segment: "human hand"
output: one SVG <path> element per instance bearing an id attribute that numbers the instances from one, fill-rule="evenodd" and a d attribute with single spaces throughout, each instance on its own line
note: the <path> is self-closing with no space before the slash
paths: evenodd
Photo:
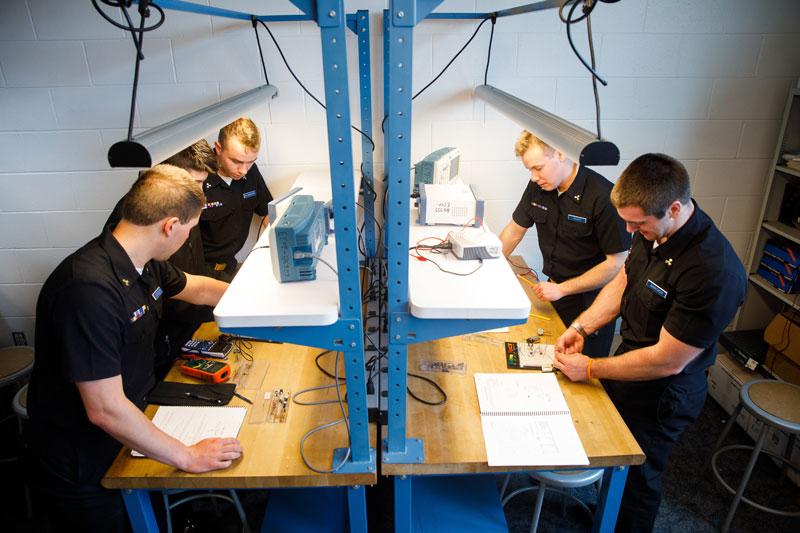
<path id="1" fill-rule="evenodd" d="M 588 378 L 588 372 L 587 370 L 590 358 L 580 353 L 567 353 L 556 351 L 554 363 L 554 367 L 560 370 L 572 381 L 586 381 Z"/>
<path id="2" fill-rule="evenodd" d="M 189 457 L 185 466 L 180 469 L 190 473 L 202 473 L 214 470 L 227 468 L 231 465 L 233 460 L 240 458 L 242 454 L 242 448 L 240 442 L 234 438 L 208 438 L 188 447 Z"/>
<path id="3" fill-rule="evenodd" d="M 562 298 L 564 294 L 559 284 L 550 282 L 540 281 L 534 289 L 535 294 L 541 299 L 547 301 L 556 301 Z"/>
<path id="4" fill-rule="evenodd" d="M 568 327 L 564 333 L 556 340 L 556 351 L 567 354 L 578 353 L 582 352 L 584 345 L 584 337 L 577 331 L 574 328 Z"/>

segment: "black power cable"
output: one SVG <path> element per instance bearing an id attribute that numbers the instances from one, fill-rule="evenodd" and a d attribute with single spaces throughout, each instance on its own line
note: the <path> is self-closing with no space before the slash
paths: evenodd
<path id="1" fill-rule="evenodd" d="M 482 20 L 468 40 L 437 75 L 427 84 L 415 94 L 411 97 L 413 101 L 438 80 L 469 45 L 473 41 L 481 27 L 489 20 L 493 20 L 492 29 L 494 28 L 494 23 L 496 19 L 496 15 L 490 15 Z M 386 114 L 381 124 L 381 129 L 384 134 L 385 132 L 385 124 L 388 118 L 388 114 Z M 490 40 L 490 48 L 491 46 L 491 38 Z M 488 63 L 487 65 L 487 73 L 488 71 Z"/>
<path id="2" fill-rule="evenodd" d="M 283 62 L 291 75 L 307 95 L 311 98 L 324 109 L 327 109 L 326 105 L 310 92 L 304 84 L 299 79 L 290 66 L 282 50 L 275 37 L 268 26 L 261 20 L 257 20 L 266 30 L 276 47 Z M 351 124 L 351 128 L 359 133 L 370 142 L 373 152 L 375 149 L 375 144 L 371 137 L 362 130 Z"/>
<path id="3" fill-rule="evenodd" d="M 257 25 L 257 17 L 252 16 L 251 20 L 257 42 L 259 53 L 259 55 L 266 84 L 268 85 L 270 84 L 266 68 L 259 36 Z"/>
<path id="4" fill-rule="evenodd" d="M 138 11 L 141 17 L 139 27 L 135 28 L 127 8 L 131 6 L 131 0 L 98 0 L 103 4 L 115 8 L 120 8 L 127 24 L 120 24 L 109 16 L 100 6 L 97 0 L 91 0 L 95 9 L 103 18 L 114 26 L 130 33 L 136 50 L 136 56 L 131 101 L 127 140 L 132 140 L 133 125 L 135 114 L 136 99 L 138 88 L 140 63 L 144 58 L 143 51 L 143 37 L 145 32 L 153 31 L 161 26 L 165 20 L 165 14 L 162 8 L 148 0 L 141 0 L 138 5 Z M 160 19 L 150 26 L 145 26 L 145 19 L 151 15 L 150 7 L 154 8 L 159 13 Z"/>

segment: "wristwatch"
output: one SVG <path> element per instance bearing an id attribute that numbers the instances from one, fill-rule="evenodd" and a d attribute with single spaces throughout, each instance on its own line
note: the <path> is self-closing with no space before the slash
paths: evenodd
<path id="1" fill-rule="evenodd" d="M 570 325 L 569 327 L 575 330 L 585 339 L 588 337 L 588 334 L 580 323 L 576 321 L 573 321 Z"/>

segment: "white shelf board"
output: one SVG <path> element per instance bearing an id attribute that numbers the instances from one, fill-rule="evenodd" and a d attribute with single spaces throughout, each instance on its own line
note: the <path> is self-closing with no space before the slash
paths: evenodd
<path id="1" fill-rule="evenodd" d="M 214 316 L 217 323 L 221 328 L 304 326 L 323 326 L 335 323 L 339 315 L 339 293 L 337 276 L 325 264 L 317 263 L 317 280 L 279 283 L 273 273 L 270 249 L 260 247 L 269 245 L 269 231 L 266 227 L 215 309 Z M 316 200 L 327 201 L 331 198 L 330 175 L 326 169 L 301 173 L 293 185 L 303 187 L 299 194 L 312 194 Z M 321 257 L 333 266 L 337 265 L 335 235 L 330 235 L 328 244 L 321 251 Z M 289 202 L 278 203 L 278 215 L 282 214 Z M 360 176 L 354 176 L 357 197 Z"/>
<path id="2" fill-rule="evenodd" d="M 762 227 L 767 230 L 790 240 L 796 243 L 800 244 L 800 229 L 792 227 L 777 221 L 763 221 Z"/>
<path id="3" fill-rule="evenodd" d="M 800 310 L 800 295 L 796 294 L 787 294 L 778 290 L 763 278 L 756 274 L 751 274 L 748 279 L 754 284 L 758 286 L 767 292 L 778 298 L 788 305 L 796 309 Z"/>
<path id="4" fill-rule="evenodd" d="M 429 262 L 409 257 L 409 306 L 412 316 L 427 319 L 526 319 L 530 311 L 531 302 L 504 257 L 484 260 L 483 265 L 477 272 L 468 276 L 460 276 L 444 273 Z M 425 237 L 445 238 L 449 232 L 460 230 L 458 226 L 421 226 L 417 223 L 418 217 L 417 209 L 411 209 L 409 242 L 411 247 Z M 424 256 L 433 258 L 442 268 L 456 272 L 470 272 L 478 266 L 479 262 L 474 260 L 468 261 L 458 259 L 450 253 L 435 255 L 422 252 Z"/>

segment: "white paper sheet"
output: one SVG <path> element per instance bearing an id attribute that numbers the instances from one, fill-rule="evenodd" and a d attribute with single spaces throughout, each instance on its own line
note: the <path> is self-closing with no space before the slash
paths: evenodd
<path id="1" fill-rule="evenodd" d="M 587 465 L 589 462 L 574 426 L 568 407 L 554 374 L 518 374 L 504 373 L 500 374 L 475 374 L 485 444 L 489 466 L 566 466 Z"/>
<path id="2" fill-rule="evenodd" d="M 168 406 L 160 406 L 157 411 L 152 421 L 158 428 L 186 445 L 192 445 L 204 439 L 215 437 L 221 438 L 236 437 L 246 414 L 246 408 L 242 407 Z M 132 449 L 131 455 L 135 457 L 143 457 L 144 455 Z"/>

